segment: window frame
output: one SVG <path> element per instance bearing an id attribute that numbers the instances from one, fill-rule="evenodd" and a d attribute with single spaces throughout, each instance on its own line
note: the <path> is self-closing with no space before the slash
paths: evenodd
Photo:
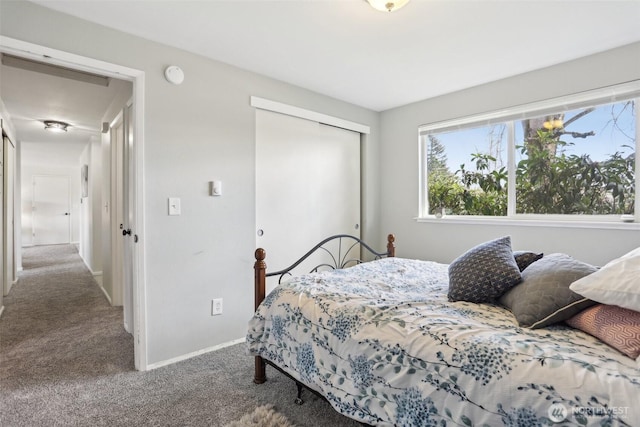
<path id="1" fill-rule="evenodd" d="M 635 221 L 640 217 L 640 198 L 638 194 L 640 187 L 640 153 L 638 149 L 640 142 L 640 79 L 625 83 L 596 89 L 556 98 L 519 105 L 495 111 L 426 124 L 418 126 L 419 168 L 419 176 L 418 215 L 415 219 L 419 222 L 441 221 L 445 220 L 460 223 L 516 224 L 530 226 L 543 225 L 547 226 L 601 228 L 640 228 L 639 222 L 624 222 L 616 215 L 521 214 L 516 213 L 515 159 L 516 151 L 514 140 L 514 123 L 521 120 L 564 112 L 591 106 L 625 101 L 636 98 L 636 113 L 635 185 L 636 191 L 634 209 Z M 471 127 L 489 126 L 501 123 L 507 124 L 508 140 L 507 148 L 508 188 L 507 216 L 455 215 L 450 215 L 439 218 L 429 214 L 426 157 L 428 141 L 426 135 L 467 129 Z"/>

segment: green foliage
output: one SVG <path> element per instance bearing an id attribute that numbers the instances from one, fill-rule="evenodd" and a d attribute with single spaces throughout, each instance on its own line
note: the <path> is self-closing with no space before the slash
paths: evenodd
<path id="1" fill-rule="evenodd" d="M 431 214 L 435 214 L 437 209 L 445 208 L 459 210 L 459 206 L 462 200 L 462 196 L 465 189 L 454 175 L 447 171 L 437 170 L 429 173 L 428 177 L 429 193 L 429 205 Z"/>
<path id="2" fill-rule="evenodd" d="M 473 153 L 472 159 L 476 167 L 476 171 L 467 171 L 463 163 L 457 172 L 460 176 L 465 188 L 463 195 L 463 200 L 464 210 L 461 214 L 472 215 L 480 215 L 497 216 L 506 215 L 507 211 L 507 182 L 508 178 L 506 169 L 503 167 L 491 170 L 490 163 L 497 160 L 488 154 Z"/>
<path id="3" fill-rule="evenodd" d="M 554 214 L 581 214 L 588 215 L 633 213 L 635 196 L 635 152 L 625 157 L 618 151 L 602 162 L 592 160 L 589 155 L 565 155 L 565 148 L 570 144 L 560 140 L 558 133 L 552 130 L 539 130 L 519 147 L 523 159 L 516 165 L 516 189 L 517 213 Z M 454 174 L 442 165 L 444 150 L 439 150 L 440 161 L 432 163 L 439 166 L 429 170 L 428 181 L 429 207 L 432 214 L 444 207 L 447 214 L 466 215 L 504 216 L 507 212 L 507 172 L 505 168 L 491 168 L 496 159 L 488 154 L 474 153 L 470 157 L 475 170 L 466 170 L 464 163 Z M 430 135 L 432 143 L 438 140 Z"/>
<path id="4" fill-rule="evenodd" d="M 621 214 L 633 212 L 635 185 L 634 161 L 635 153 L 625 158 L 619 153 L 614 154 L 602 162 L 593 161 L 589 155 L 565 155 L 562 148 L 570 144 L 560 140 L 550 131 L 538 131 L 536 140 L 519 147 L 524 158 L 516 167 L 516 187 L 517 213 L 560 214 Z M 553 145 L 561 154 L 554 154 L 548 149 Z"/>

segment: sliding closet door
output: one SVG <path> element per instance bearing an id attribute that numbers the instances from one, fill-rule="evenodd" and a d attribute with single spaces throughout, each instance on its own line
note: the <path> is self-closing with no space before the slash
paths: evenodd
<path id="1" fill-rule="evenodd" d="M 258 109 L 256 113 L 256 223 L 257 246 L 266 249 L 268 269 L 277 269 L 286 267 L 318 241 L 330 235 L 343 233 L 359 236 L 360 210 L 360 133 L 320 124 L 316 122 Z"/>

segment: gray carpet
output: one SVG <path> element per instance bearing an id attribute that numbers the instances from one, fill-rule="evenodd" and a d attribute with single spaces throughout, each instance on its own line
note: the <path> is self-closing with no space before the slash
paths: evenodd
<path id="1" fill-rule="evenodd" d="M 136 372 L 133 367 L 133 339 L 123 330 L 122 309 L 110 306 L 72 245 L 57 245 L 26 248 L 23 255 L 23 269 L 19 281 L 5 299 L 5 311 L 0 320 L 0 427 L 37 426 L 223 426 L 251 412 L 259 405 L 273 404 L 275 409 L 297 426 L 360 426 L 357 422 L 337 414 L 327 402 L 306 391 L 304 405 L 298 406 L 293 403 L 296 391 L 292 381 L 271 368 L 267 368 L 268 382 L 259 386 L 252 383 L 253 358 L 246 355 L 243 343 L 148 372 Z"/>

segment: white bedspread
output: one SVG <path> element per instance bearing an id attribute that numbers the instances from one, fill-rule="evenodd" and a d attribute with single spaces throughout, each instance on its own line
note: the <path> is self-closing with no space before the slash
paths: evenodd
<path id="1" fill-rule="evenodd" d="M 634 361 L 591 336 L 561 325 L 535 330 L 520 328 L 511 313 L 499 306 L 447 301 L 447 266 L 432 262 L 387 258 L 346 269 L 300 276 L 278 286 L 265 300 L 249 323 L 247 338 L 249 352 L 273 362 L 301 382 L 323 394 L 335 409 L 347 416 L 371 425 L 424 426 L 517 426 L 564 425 L 615 426 L 619 425 L 640 426 L 640 370 Z"/>

